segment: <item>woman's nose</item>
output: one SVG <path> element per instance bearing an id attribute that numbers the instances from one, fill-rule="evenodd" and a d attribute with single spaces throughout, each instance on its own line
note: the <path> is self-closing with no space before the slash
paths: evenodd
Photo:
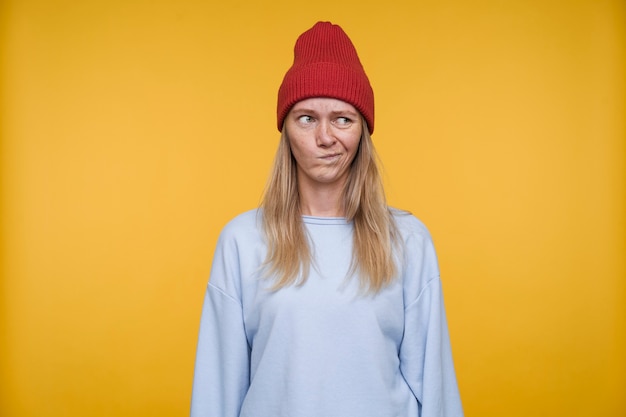
<path id="1" fill-rule="evenodd" d="M 323 122 L 318 124 L 316 131 L 316 139 L 318 146 L 328 147 L 335 143 L 336 140 L 333 133 L 332 128 L 329 122 Z"/>

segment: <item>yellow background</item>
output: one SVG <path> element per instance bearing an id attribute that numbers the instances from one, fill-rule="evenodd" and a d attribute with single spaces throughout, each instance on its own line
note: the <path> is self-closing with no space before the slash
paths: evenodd
<path id="1" fill-rule="evenodd" d="M 222 226 L 233 216 L 258 204 L 278 138 L 274 120 L 277 87 L 290 64 L 295 37 L 321 19 L 341 24 L 355 43 L 376 92 L 376 128 L 374 139 L 383 160 L 390 204 L 412 211 L 430 227 L 439 253 L 458 377 L 467 416 L 626 416 L 625 164 L 625 13 L 623 0 L 333 1 L 153 1 L 5 0 L 0 4 L 1 158 L 0 416 L 12 417 L 69 416 L 185 416 L 188 410 L 199 315 L 215 241 Z"/>

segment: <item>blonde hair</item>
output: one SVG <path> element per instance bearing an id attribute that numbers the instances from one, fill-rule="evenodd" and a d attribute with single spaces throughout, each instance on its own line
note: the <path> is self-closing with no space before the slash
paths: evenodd
<path id="1" fill-rule="evenodd" d="M 365 121 L 363 120 L 362 136 L 345 186 L 343 207 L 346 219 L 353 222 L 353 254 L 350 271 L 350 275 L 359 274 L 361 289 L 375 294 L 392 282 L 397 272 L 396 259 L 393 252 L 399 245 L 398 231 L 392 215 L 387 206 L 378 165 L 378 158 Z M 292 154 L 285 128 L 283 129 L 280 141 L 262 203 L 262 223 L 269 251 L 265 260 L 266 276 L 275 277 L 274 290 L 295 284 L 300 285 L 306 282 L 312 261 L 311 250 L 301 216 L 300 201 L 297 180 L 297 164 Z"/>

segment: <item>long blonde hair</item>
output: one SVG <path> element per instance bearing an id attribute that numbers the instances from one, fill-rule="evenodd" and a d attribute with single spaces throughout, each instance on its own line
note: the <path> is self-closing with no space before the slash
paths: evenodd
<path id="1" fill-rule="evenodd" d="M 353 253 L 350 274 L 359 273 L 361 288 L 371 293 L 376 293 L 393 281 L 397 271 L 396 259 L 393 251 L 399 247 L 399 240 L 397 228 L 391 212 L 387 206 L 375 149 L 365 121 L 363 120 L 363 131 L 357 152 L 351 166 L 349 176 L 345 186 L 343 206 L 346 219 L 353 222 Z M 300 286 L 307 280 L 312 261 L 311 251 L 301 215 L 296 162 L 292 154 L 285 128 L 283 129 L 280 141 L 262 203 L 262 222 L 268 247 L 268 251 L 265 263 L 267 276 L 275 277 L 274 290 L 295 284 Z"/>

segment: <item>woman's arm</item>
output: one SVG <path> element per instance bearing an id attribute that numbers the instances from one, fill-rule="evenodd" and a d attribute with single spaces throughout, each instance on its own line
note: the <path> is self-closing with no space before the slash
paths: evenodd
<path id="1" fill-rule="evenodd" d="M 245 331 L 242 309 L 237 285 L 239 269 L 236 247 L 233 240 L 226 238 L 222 235 L 216 249 L 210 279 L 203 306 L 196 357 L 191 406 L 191 417 L 238 417 L 243 400 L 249 387 L 250 353 Z"/>
<path id="2" fill-rule="evenodd" d="M 437 277 L 430 280 L 426 287 L 415 301 L 406 307 L 405 314 L 405 333 L 400 351 L 401 370 L 418 401 L 421 417 L 463 417 L 463 412 L 453 363 L 440 279 Z"/>

